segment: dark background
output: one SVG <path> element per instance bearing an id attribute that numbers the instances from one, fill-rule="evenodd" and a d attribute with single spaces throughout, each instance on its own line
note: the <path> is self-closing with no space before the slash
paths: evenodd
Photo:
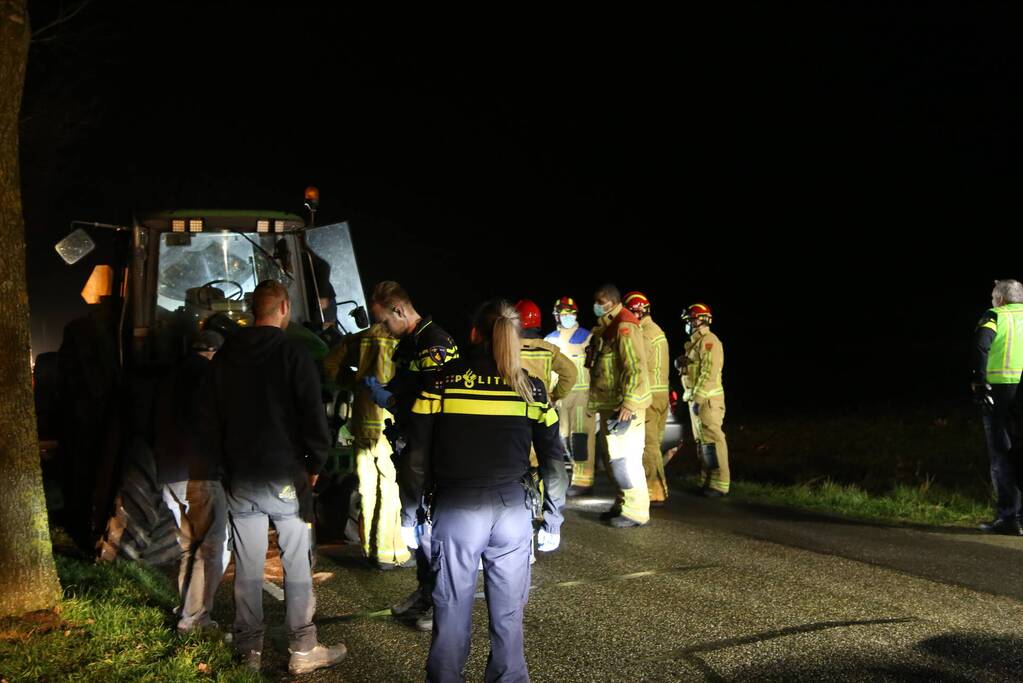
<path id="1" fill-rule="evenodd" d="M 536 299 L 551 329 L 550 305 L 567 293 L 580 301 L 584 326 L 593 324 L 589 293 L 604 280 L 647 293 L 677 355 L 683 340 L 677 316 L 694 300 L 709 303 L 725 347 L 729 407 L 743 411 L 836 410 L 909 402 L 943 408 L 965 401 L 971 333 L 996 277 L 1023 277 L 1018 255 L 1021 54 L 1012 24 L 997 7 L 865 5 L 772 11 L 734 7 L 709 13 L 555 14 L 539 8 L 486 16 L 475 12 L 367 18 L 325 3 L 135 3 L 95 0 L 72 18 L 37 35 L 31 50 L 23 110 L 22 159 L 34 352 L 56 349 L 64 322 L 85 309 L 77 295 L 95 260 L 67 268 L 52 249 L 74 218 L 126 224 L 133 210 L 152 208 L 260 208 L 301 212 L 303 187 L 317 184 L 323 196 L 319 222 L 351 221 L 364 283 L 395 278 L 458 339 L 465 339 L 471 309 L 489 295 Z M 37 31 L 61 15 L 56 2 L 31 2 Z"/>

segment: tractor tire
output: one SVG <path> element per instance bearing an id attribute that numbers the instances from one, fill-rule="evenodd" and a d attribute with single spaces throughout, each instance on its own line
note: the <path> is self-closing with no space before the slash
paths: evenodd
<path id="1" fill-rule="evenodd" d="M 100 559 L 109 562 L 122 558 L 152 566 L 166 565 L 180 560 L 181 551 L 177 541 L 177 528 L 174 518 L 163 499 L 162 488 L 157 482 L 154 456 L 149 446 L 140 440 L 136 440 L 129 447 L 124 457 L 122 472 L 122 482 L 115 499 L 114 512 L 107 524 L 106 532 L 100 544 Z"/>

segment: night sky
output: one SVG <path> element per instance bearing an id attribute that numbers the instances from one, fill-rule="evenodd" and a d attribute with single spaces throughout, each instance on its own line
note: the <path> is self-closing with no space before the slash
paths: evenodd
<path id="1" fill-rule="evenodd" d="M 570 293 L 588 312 L 592 289 L 604 280 L 647 293 L 677 355 L 683 342 L 677 315 L 693 300 L 711 304 L 725 348 L 729 408 L 748 413 L 927 401 L 937 409 L 965 399 L 968 351 L 974 322 L 987 305 L 993 277 L 1023 277 L 1020 245 L 1021 57 L 1014 25 L 994 10 L 974 7 L 896 9 L 889 3 L 772 13 L 763 8 L 675 13 L 554 14 L 548 7 L 496 14 L 360 16 L 324 3 L 281 3 L 255 8 L 242 3 L 95 2 L 72 19 L 41 35 L 32 47 L 23 109 L 22 160 L 35 352 L 56 349 L 63 323 L 84 309 L 77 294 L 96 260 L 66 267 L 52 249 L 74 218 L 126 224 L 134 210 L 153 208 L 260 208 L 301 212 L 303 187 L 317 184 L 323 197 L 319 223 L 350 220 L 365 284 L 386 278 L 404 282 L 422 312 L 432 312 L 458 339 L 467 336 L 469 312 L 486 296 L 533 297 L 547 315 L 556 296 Z M 36 28 L 54 19 L 56 4 L 31 2 Z"/>

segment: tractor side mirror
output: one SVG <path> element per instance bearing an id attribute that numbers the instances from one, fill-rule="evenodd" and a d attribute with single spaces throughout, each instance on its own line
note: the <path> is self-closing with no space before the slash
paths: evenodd
<path id="1" fill-rule="evenodd" d="M 95 248 L 95 243 L 84 229 L 79 228 L 71 233 L 66 237 L 55 245 L 55 249 L 64 262 L 68 265 L 73 265 L 92 252 Z"/>
<path id="2" fill-rule="evenodd" d="M 354 319 L 360 329 L 366 328 L 370 325 L 368 313 L 364 307 L 360 305 L 355 308 L 349 313 Z"/>

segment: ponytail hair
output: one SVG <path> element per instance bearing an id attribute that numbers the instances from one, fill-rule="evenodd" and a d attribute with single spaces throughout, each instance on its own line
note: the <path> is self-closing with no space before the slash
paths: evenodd
<path id="1" fill-rule="evenodd" d="M 527 374 L 523 371 L 520 358 L 521 348 L 519 331 L 520 323 L 518 311 L 505 300 L 493 300 L 483 305 L 476 314 L 474 321 L 474 327 L 481 341 L 491 350 L 499 372 L 506 384 L 514 390 L 525 402 L 530 403 L 534 401 L 532 384 Z"/>

